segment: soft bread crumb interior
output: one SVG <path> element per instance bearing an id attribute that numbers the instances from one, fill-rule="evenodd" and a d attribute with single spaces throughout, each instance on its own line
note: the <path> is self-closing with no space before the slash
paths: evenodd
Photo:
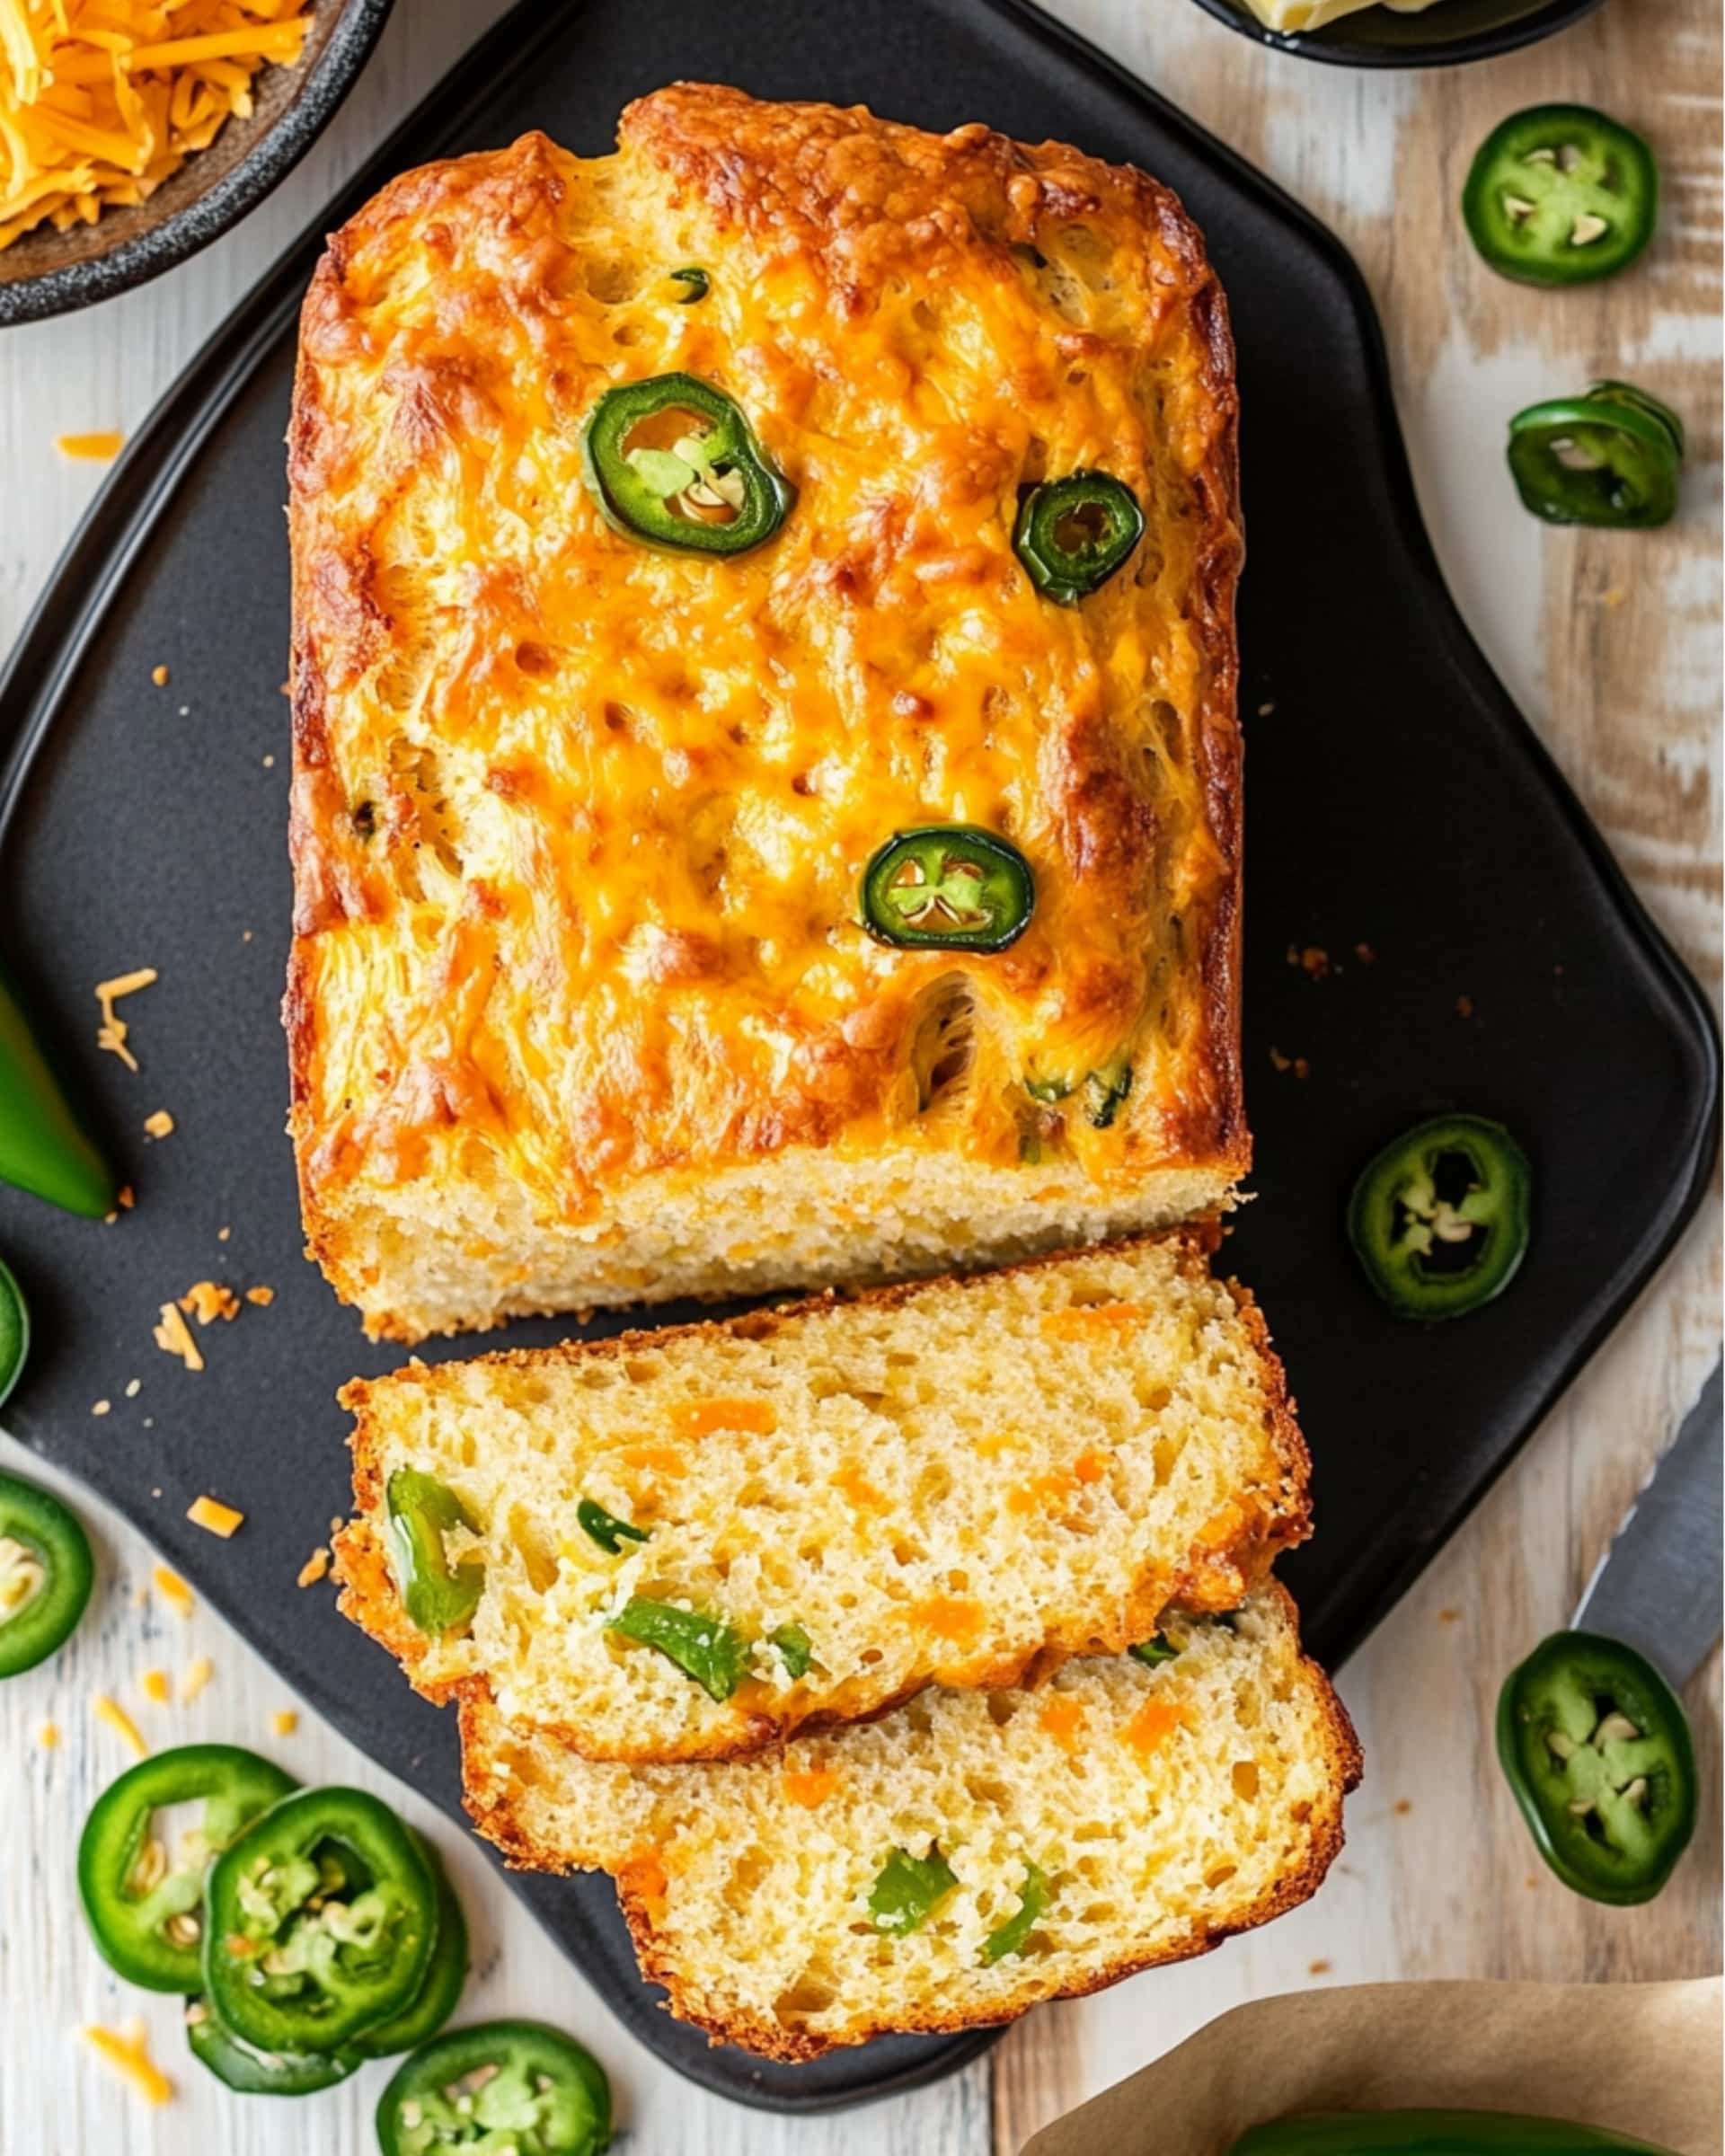
<path id="1" fill-rule="evenodd" d="M 483 1699 L 463 1711 L 469 1803 L 482 1829 L 518 1860 L 550 1868 L 603 1867 L 620 1876 L 647 1972 L 669 1986 L 675 2010 L 731 2039 L 795 2054 L 863 2040 L 880 2030 L 985 2024 L 1204 1946 L 1306 1898 L 1339 1847 L 1341 1797 L 1358 1775 L 1358 1746 L 1322 1673 L 1300 1657 L 1292 1603 L 1269 1586 L 1231 1619 L 1174 1622 L 1177 1657 L 1151 1668 L 1128 1657 L 1072 1663 L 1039 1692 L 931 1692 L 879 1721 L 795 1740 L 775 1755 L 713 1765 L 632 1769 L 579 1761 L 548 1741 L 509 1727 Z M 870 1922 L 870 1889 L 893 1851 L 943 1858 L 959 1882 L 916 1932 L 886 1937 Z M 984 1941 L 1017 1912 L 1029 1863 L 1048 1880 L 1048 1900 L 1022 1952 L 986 1964 Z"/>
<path id="2" fill-rule="evenodd" d="M 730 1327 L 708 1326 L 590 1348 L 417 1368 L 359 1387 L 356 1484 L 370 1534 L 387 1548 L 385 1490 L 397 1469 L 431 1473 L 457 1495 L 477 1530 L 449 1536 L 451 1561 L 479 1555 L 486 1583 L 469 1630 L 411 1642 L 414 1679 L 430 1690 L 482 1675 L 507 1717 L 558 1731 L 589 1757 L 720 1757 L 820 1717 L 854 1718 L 929 1683 L 1013 1683 L 1037 1657 L 1119 1650 L 1153 1632 L 1164 1604 L 1232 1608 L 1279 1548 L 1305 1532 L 1305 1464 L 1276 1361 L 1249 1306 L 1209 1274 L 1202 1238 L 1176 1233 L 1116 1249 Z M 719 1619 L 752 1647 L 750 1674 L 730 1701 L 715 1701 L 674 1661 L 606 1628 L 632 1595 Z M 648 1535 L 609 1552 L 578 1523 L 583 1498 Z M 769 1639 L 785 1625 L 808 1636 L 814 1664 L 799 1682 Z"/>

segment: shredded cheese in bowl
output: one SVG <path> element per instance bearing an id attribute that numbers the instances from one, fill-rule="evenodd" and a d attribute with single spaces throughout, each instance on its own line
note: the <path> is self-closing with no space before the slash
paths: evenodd
<path id="1" fill-rule="evenodd" d="M 141 203 L 193 153 L 208 146 L 229 118 L 251 116 L 252 79 L 263 64 L 296 64 L 310 21 L 299 0 L 0 0 L 0 248 L 46 221 L 61 231 L 96 220 L 105 207 Z"/>

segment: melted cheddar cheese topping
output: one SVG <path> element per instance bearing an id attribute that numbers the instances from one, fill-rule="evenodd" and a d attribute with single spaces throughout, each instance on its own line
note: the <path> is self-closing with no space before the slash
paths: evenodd
<path id="1" fill-rule="evenodd" d="M 1163 188 L 1056 145 L 1031 150 L 973 126 L 941 138 L 823 107 L 763 107 L 734 92 L 680 85 L 629 108 L 615 156 L 580 162 L 541 137 L 400 178 L 335 238 L 306 301 L 293 430 L 296 940 L 288 1008 L 307 1218 L 347 1187 L 507 1177 L 547 1219 L 592 1222 L 630 1179 L 757 1161 L 803 1145 L 861 1153 L 918 1145 L 1025 1173 L 1075 1171 L 1106 1189 L 1170 1161 L 1243 1162 L 1234 982 L 1239 810 L 1231 605 L 1237 562 L 1231 353 L 1222 302 L 1196 234 Z M 650 551 L 605 524 L 581 480 L 581 427 L 607 387 L 680 369 L 736 400 L 799 494 L 776 537 L 733 561 Z M 999 955 L 883 947 L 859 923 L 860 873 L 890 833 L 923 822 L 971 822 L 1006 836 L 1031 862 L 1038 901 L 1030 931 Z M 1021 488 L 1089 466 L 1131 486 L 1149 526 L 1128 567 L 1077 606 L 1039 597 L 1011 546 Z M 1132 1091 L 1107 1128 L 1082 1111 L 1084 1074 L 1129 1063 Z M 698 304 L 668 273 L 692 263 L 711 278 Z M 1079 1089 L 1050 1104 L 1026 1080 Z"/>

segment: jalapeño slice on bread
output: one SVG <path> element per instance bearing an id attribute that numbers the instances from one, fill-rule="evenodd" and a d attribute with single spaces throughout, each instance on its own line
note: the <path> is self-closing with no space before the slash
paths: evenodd
<path id="1" fill-rule="evenodd" d="M 1120 480 L 1102 472 L 1082 470 L 1030 488 L 1022 498 L 1013 533 L 1013 547 L 1037 590 L 1057 604 L 1071 605 L 1094 592 L 1127 561 L 1142 537 L 1146 524 L 1137 497 Z"/>
<path id="2" fill-rule="evenodd" d="M 795 491 L 761 444 L 742 409 L 721 390 L 692 375 L 674 373 L 614 387 L 599 399 L 582 432 L 586 482 L 602 513 L 615 529 L 648 544 L 677 551 L 733 556 L 758 546 L 775 535 L 795 500 Z"/>
<path id="3" fill-rule="evenodd" d="M 906 948 L 930 947 L 991 952 L 1005 950 L 1025 932 L 1035 908 L 1034 883 L 1029 863 L 1014 845 L 995 835 L 974 826 L 933 825 L 896 833 L 870 860 L 862 880 L 862 909 L 865 926 L 878 941 Z"/>

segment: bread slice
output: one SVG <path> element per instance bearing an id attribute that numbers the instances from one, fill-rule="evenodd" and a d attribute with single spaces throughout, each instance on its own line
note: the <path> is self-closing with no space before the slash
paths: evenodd
<path id="1" fill-rule="evenodd" d="M 543 1312 L 939 1273 L 1218 1211 L 1249 1163 L 1239 1054 L 1240 747 L 1235 706 L 1236 401 L 1225 305 L 1199 234 L 1164 186 L 1060 144 L 1021 145 L 976 124 L 940 136 L 850 110 L 683 83 L 629 106 L 612 156 L 580 159 L 540 136 L 398 176 L 332 238 L 305 300 L 290 434 L 296 927 L 286 1003 L 300 1193 L 310 1250 L 373 1334 L 405 1341 Z M 797 495 L 776 535 L 731 559 L 651 549 L 610 526 L 583 481 L 582 429 L 609 390 L 690 374 L 737 402 Z M 865 865 L 896 833 L 979 825 L 1029 862 L 1036 907 L 1010 949 L 907 948 L 875 941 L 859 913 Z M 1013 543 L 1023 490 L 1095 466 L 1135 493 L 1146 527 L 1128 561 L 1076 605 L 1039 591 Z"/>
<path id="2" fill-rule="evenodd" d="M 930 1683 L 1007 1685 L 1083 1653 L 1115 1653 L 1154 1632 L 1164 1605 L 1227 1609 L 1307 1527 L 1307 1458 L 1263 1324 L 1245 1292 L 1210 1277 L 1208 1233 L 1178 1230 L 1085 1253 L 743 1319 L 430 1367 L 349 1384 L 358 1522 L 338 1539 L 344 1610 L 401 1656 L 416 1686 L 435 1697 L 481 1678 L 509 1719 L 551 1731 L 589 1758 L 667 1761 L 737 1755 L 809 1725 L 865 1717 Z M 432 1475 L 456 1494 L 473 1527 L 450 1537 L 449 1555 L 483 1560 L 485 1586 L 469 1629 L 429 1639 L 407 1622 L 388 1563 L 387 1484 L 402 1468 Z M 607 1627 L 632 1597 L 700 1613 L 734 1648 L 736 1690 L 717 1699 L 667 1655 Z M 607 1550 L 579 1524 L 584 1498 L 647 1536 Z M 802 1635 L 801 1653 L 770 1644 L 784 1626 Z"/>
<path id="3" fill-rule="evenodd" d="M 1359 1751 L 1347 1716 L 1319 1669 L 1301 1657 L 1292 1602 L 1269 1582 L 1233 1618 L 1170 1622 L 1176 1657 L 1151 1668 L 1128 1657 L 1072 1662 L 1040 1691 L 932 1691 L 878 1721 L 793 1741 L 780 1753 L 741 1763 L 632 1769 L 580 1761 L 545 1737 L 513 1729 L 482 1691 L 463 1701 L 466 1804 L 481 1831 L 522 1867 L 614 1872 L 645 1976 L 668 1987 L 672 2010 L 721 2040 L 781 2059 L 804 2059 L 889 2031 L 937 2031 L 1006 2021 L 1042 2001 L 1090 1992 L 1146 1966 L 1198 1954 L 1294 1906 L 1314 1893 L 1342 1842 L 1342 1797 L 1358 1780 Z M 873 1923 L 870 1895 L 894 1851 L 924 1860 L 937 1853 L 957 1878 L 919 1930 L 893 1936 Z M 1032 1864 L 1045 1899 L 1018 1951 L 988 1959 L 988 1939 L 1019 1913 Z"/>

